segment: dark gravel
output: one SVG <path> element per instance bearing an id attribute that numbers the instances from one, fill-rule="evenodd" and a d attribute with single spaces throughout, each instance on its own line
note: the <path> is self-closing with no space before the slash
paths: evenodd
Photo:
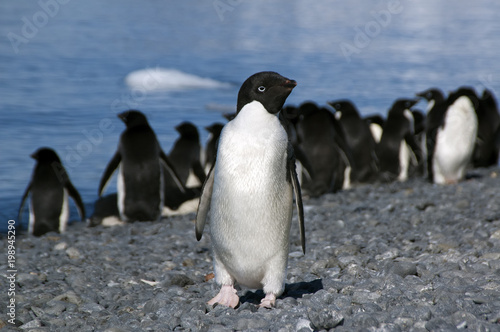
<path id="1" fill-rule="evenodd" d="M 210 278 L 212 271 L 210 240 L 206 229 L 201 242 L 195 240 L 193 214 L 165 219 L 161 222 L 136 223 L 112 228 L 87 228 L 81 223 L 71 224 L 66 234 L 47 234 L 39 238 L 18 235 L 16 241 L 17 251 L 16 328 L 8 323 L 4 305 L 0 310 L 3 330 L 56 331 L 150 331 L 189 330 L 228 331 L 232 330 L 273 331 L 304 331 L 319 330 L 356 331 L 500 331 L 500 169 L 474 170 L 474 177 L 457 185 L 437 186 L 420 179 L 413 179 L 405 183 L 367 185 L 314 199 L 305 199 L 307 253 L 301 253 L 297 221 L 293 225 L 286 291 L 272 310 L 256 307 L 263 295 L 262 291 L 239 289 L 241 304 L 236 310 L 218 306 L 212 308 L 205 304 L 219 289 Z M 0 265 L 0 303 L 8 303 L 7 263 L 5 257 Z M 1 247 L 8 248 L 5 236 Z"/>

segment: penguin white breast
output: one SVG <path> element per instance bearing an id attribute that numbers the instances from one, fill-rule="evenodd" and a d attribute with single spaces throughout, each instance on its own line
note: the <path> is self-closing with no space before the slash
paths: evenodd
<path id="1" fill-rule="evenodd" d="M 69 218 L 69 210 L 68 193 L 66 189 L 64 189 L 63 192 L 63 196 L 61 212 L 59 220 L 59 231 L 60 233 L 64 233 L 66 231 L 67 225 Z"/>
<path id="2" fill-rule="evenodd" d="M 374 139 L 376 143 L 379 143 L 381 139 L 382 133 L 383 131 L 381 126 L 375 123 L 371 123 L 369 126 L 371 132 Z"/>
<path id="3" fill-rule="evenodd" d="M 466 167 L 471 157 L 474 147 L 477 130 L 477 117 L 472 103 L 468 97 L 462 96 L 455 101 L 448 109 L 445 116 L 444 124 L 444 128 L 440 128 L 437 133 L 433 164 L 434 176 L 436 183 L 452 182 L 460 180 L 465 174 Z"/>
<path id="4" fill-rule="evenodd" d="M 117 180 L 117 202 L 120 218 L 121 220 L 126 221 L 127 221 L 125 214 L 124 215 L 125 209 L 125 182 L 122 167 L 120 163 L 119 170 Z"/>
<path id="5" fill-rule="evenodd" d="M 279 255 L 286 265 L 288 253 L 288 242 L 293 200 L 291 184 L 286 181 L 286 171 L 288 137 L 276 116 L 268 113 L 261 103 L 255 101 L 244 106 L 236 117 L 224 127 L 220 139 L 217 158 L 211 207 L 211 231 L 214 250 L 226 267 L 241 284 L 252 285 L 261 280 L 265 262 Z"/>

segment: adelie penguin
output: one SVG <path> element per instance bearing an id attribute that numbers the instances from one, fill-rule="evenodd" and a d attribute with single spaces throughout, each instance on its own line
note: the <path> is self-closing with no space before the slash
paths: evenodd
<path id="1" fill-rule="evenodd" d="M 429 178 L 433 182 L 439 184 L 445 184 L 456 183 L 464 178 L 473 153 L 477 132 L 478 124 L 476 112 L 479 102 L 475 93 L 472 89 L 466 88 L 461 88 L 450 94 L 446 100 L 440 103 L 436 102 L 430 110 L 427 116 L 428 122 L 426 137 L 427 141 Z M 418 95 L 423 95 L 427 98 L 425 92 Z"/>
<path id="2" fill-rule="evenodd" d="M 432 154 L 434 150 L 436 134 L 444 119 L 444 112 L 446 111 L 445 102 L 445 97 L 442 91 L 437 88 L 430 88 L 422 92 L 416 94 L 418 97 L 426 99 L 428 103 L 426 108 L 424 141 L 422 145 L 423 147 L 423 153 L 426 158 L 426 166 L 427 176 L 430 181 L 433 182 L 432 159 Z"/>
<path id="3" fill-rule="evenodd" d="M 204 169 L 207 175 L 215 162 L 217 149 L 218 139 L 219 141 L 220 134 L 224 126 L 222 123 L 218 122 L 204 128 L 209 132 L 209 137 L 206 144 L 205 150 L 205 154 Z"/>
<path id="4" fill-rule="evenodd" d="M 201 161 L 201 148 L 199 134 L 195 125 L 190 122 L 182 122 L 174 128 L 181 135 L 174 143 L 168 155 L 170 161 L 182 182 L 187 187 L 192 187 L 201 186 L 205 180 L 206 176 Z"/>
<path id="5" fill-rule="evenodd" d="M 157 139 L 144 114 L 135 110 L 130 110 L 117 115 L 125 123 L 126 128 L 121 135 L 117 150 L 105 169 L 100 182 L 98 191 L 99 197 L 114 171 L 119 167 L 119 172 L 117 182 L 117 201 L 120 219 L 127 222 L 142 221 L 154 221 L 159 219 L 164 204 L 163 197 L 163 176 L 162 165 L 167 170 L 182 191 L 184 187 L 168 158 L 163 151 Z"/>
<path id="6" fill-rule="evenodd" d="M 474 167 L 487 167 L 497 165 L 498 161 L 499 153 L 498 147 L 496 143 L 498 129 L 500 126 L 500 116 L 495 98 L 493 94 L 489 89 L 485 89 L 482 95 L 479 99 L 479 104 L 476 110 L 478 121 L 478 126 L 477 137 L 472 159 L 472 163 Z"/>
<path id="7" fill-rule="evenodd" d="M 42 235 L 48 232 L 56 232 L 63 233 L 66 229 L 69 217 L 69 213 L 68 196 L 73 198 L 82 221 L 85 219 L 85 211 L 83 203 L 79 194 L 71 182 L 67 173 L 55 151 L 49 148 L 44 147 L 39 149 L 30 156 L 37 161 L 32 176 L 32 178 L 22 198 L 19 210 L 19 220 L 21 220 L 21 214 L 25 201 L 30 193 L 30 214 L 28 232 L 36 236 Z"/>
<path id="8" fill-rule="evenodd" d="M 299 145 L 310 165 L 312 175 L 311 179 L 304 177 L 302 184 L 305 193 L 313 197 L 317 197 L 326 193 L 331 193 L 349 187 L 350 173 L 352 158 L 341 127 L 336 120 L 332 112 L 323 107 L 318 107 L 314 102 L 303 102 L 299 108 L 299 117 L 295 124 Z"/>
<path id="9" fill-rule="evenodd" d="M 414 119 L 410 108 L 418 102 L 418 100 L 401 98 L 396 100 L 391 107 L 388 113 L 387 119 L 384 124 L 381 138 L 376 147 L 376 153 L 378 160 L 380 180 L 386 182 L 395 180 L 402 181 L 406 181 L 411 173 L 416 170 L 421 163 L 422 155 L 421 148 L 415 139 L 414 132 Z"/>
<path id="10" fill-rule="evenodd" d="M 328 103 L 336 110 L 334 114 L 336 119 L 342 127 L 346 142 L 351 152 L 353 160 L 351 177 L 353 182 L 362 183 L 371 182 L 375 180 L 377 176 L 378 169 L 375 152 L 375 140 L 370 130 L 368 123 L 361 118 L 358 111 L 353 103 L 349 100 L 337 100 Z"/>
<path id="11" fill-rule="evenodd" d="M 226 125 L 221 132 L 215 165 L 209 174 L 204 185 L 196 220 L 196 237 L 200 240 L 209 212 L 210 228 L 213 253 L 215 280 L 221 287 L 220 292 L 207 303 L 211 305 L 217 303 L 235 308 L 238 304 L 239 298 L 234 287 L 235 283 L 255 289 L 263 288 L 265 295 L 261 302 L 262 307 L 273 307 L 277 297 L 283 293 L 285 284 L 294 193 L 298 212 L 303 251 L 305 251 L 303 212 L 300 188 L 295 169 L 295 160 L 292 147 L 277 115 L 280 111 L 286 99 L 296 85 L 295 81 L 286 78 L 274 72 L 260 72 L 249 77 L 240 88 L 238 95 L 236 117 Z"/>
<path id="12" fill-rule="evenodd" d="M 185 188 L 181 190 L 172 176 L 165 169 L 164 180 L 164 207 L 162 211 L 162 216 L 170 216 L 195 212 L 198 205 L 198 200 L 201 190 L 201 186 L 205 180 L 206 175 L 201 162 L 201 148 L 198 130 L 195 125 L 190 122 L 183 122 L 175 127 L 180 136 L 174 143 L 168 155 L 170 161 Z"/>

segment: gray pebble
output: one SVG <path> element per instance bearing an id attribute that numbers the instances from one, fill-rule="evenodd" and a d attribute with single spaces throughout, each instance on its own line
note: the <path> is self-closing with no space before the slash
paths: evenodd
<path id="1" fill-rule="evenodd" d="M 449 186 L 435 186 L 422 179 L 411 179 L 405 183 L 375 184 L 362 186 L 312 199 L 305 198 L 307 253 L 301 253 L 298 229 L 293 222 L 285 292 L 278 298 L 274 309 L 259 308 L 258 304 L 264 295 L 262 291 L 238 289 L 241 304 L 235 309 L 205 304 L 220 290 L 212 278 L 213 267 L 209 232 L 205 232 L 201 242 L 196 242 L 193 223 L 194 214 L 173 217 L 156 222 L 135 223 L 111 228 L 99 226 L 88 228 L 77 222 L 69 225 L 67 233 L 37 237 L 19 236 L 15 241 L 20 250 L 15 254 L 19 271 L 16 277 L 16 316 L 18 326 L 41 331 L 106 331 L 111 332 L 179 330 L 228 331 L 238 330 L 307 331 L 316 330 L 355 331 L 498 331 L 500 324 L 500 210 L 500 177 L 490 178 L 491 169 L 477 170 L 483 176 Z M 7 289 L 7 278 L 0 279 L 0 288 Z M 0 303 L 7 303 L 8 296 L 0 292 Z M 7 271 L 5 263 L 0 263 L 0 270 Z"/>

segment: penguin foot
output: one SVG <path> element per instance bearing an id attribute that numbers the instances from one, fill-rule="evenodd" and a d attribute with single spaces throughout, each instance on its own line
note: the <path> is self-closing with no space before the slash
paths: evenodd
<path id="1" fill-rule="evenodd" d="M 266 294 L 265 298 L 261 300 L 261 302 L 260 307 L 269 308 L 273 308 L 275 305 L 276 295 L 271 293 L 267 293 L 269 294 Z"/>
<path id="2" fill-rule="evenodd" d="M 207 302 L 207 304 L 212 305 L 218 303 L 222 305 L 234 308 L 239 304 L 239 297 L 238 297 L 236 289 L 231 285 L 223 285 L 220 290 L 219 292 L 214 298 Z"/>

